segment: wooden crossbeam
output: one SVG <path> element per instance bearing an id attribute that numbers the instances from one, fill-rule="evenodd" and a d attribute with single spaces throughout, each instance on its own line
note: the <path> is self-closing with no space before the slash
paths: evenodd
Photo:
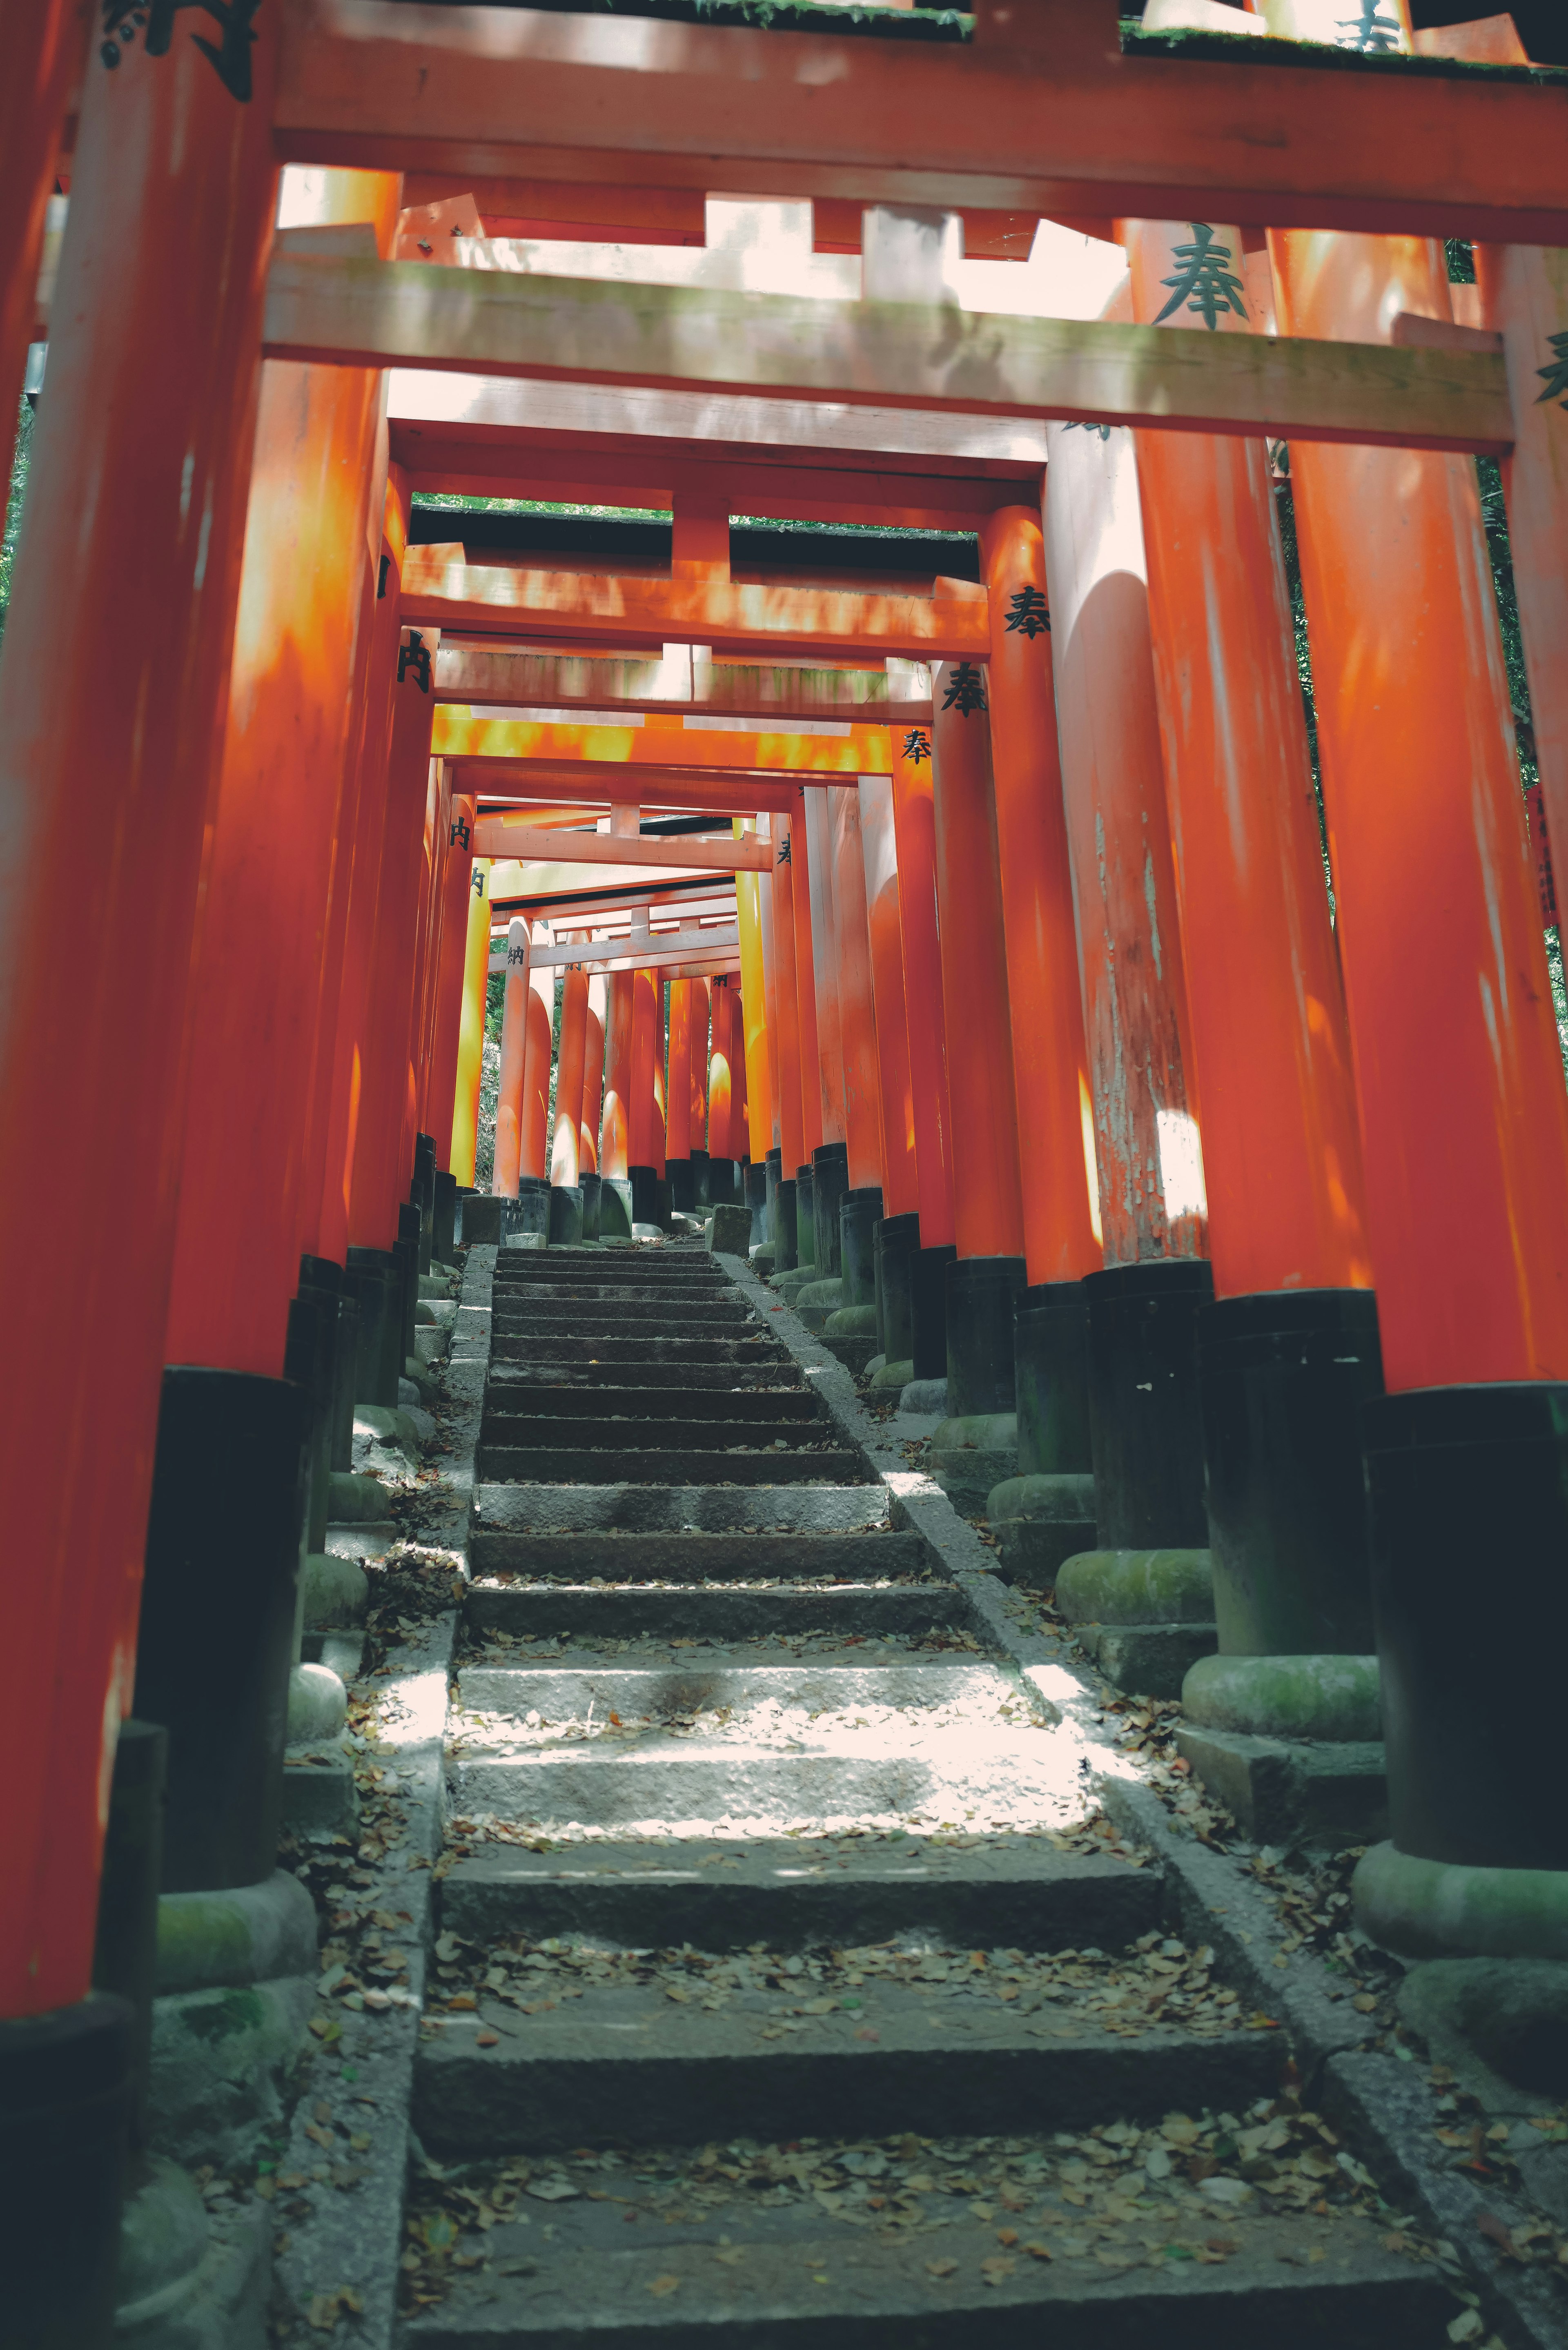
<path id="1" fill-rule="evenodd" d="M 856 669 L 694 660 L 690 647 L 673 647 L 662 660 L 602 659 L 531 650 L 504 644 L 463 642 L 443 636 L 433 667 L 436 700 L 460 704 L 600 709 L 617 705 L 645 713 L 662 712 L 778 720 L 818 719 L 929 724 L 931 709 L 928 673 L 908 666 L 889 676 L 885 667 Z M 919 679 L 926 687 L 922 693 L 909 690 Z"/>
<path id="2" fill-rule="evenodd" d="M 466 565 L 446 548 L 410 547 L 402 576 L 401 616 L 416 625 L 574 639 L 640 648 L 652 641 L 693 640 L 720 652 L 766 650 L 774 658 L 842 653 L 923 660 L 987 660 L 990 647 L 988 608 L 983 589 L 963 581 L 947 582 L 950 595 L 925 598 L 831 590 Z M 1403 353 L 1402 359 L 1429 359 L 1433 353 Z"/>
<path id="3" fill-rule="evenodd" d="M 283 253 L 269 270 L 264 340 L 269 356 L 363 367 L 426 366 L 499 374 L 719 390 L 1089 422 L 1506 454 L 1513 439 L 1505 368 L 1500 355 L 1249 336 L 1176 334 L 1152 327 L 961 312 L 940 305 L 825 301 L 721 290 L 553 278 Z M 719 647 L 722 633 L 693 612 L 689 625 L 655 621 L 658 598 L 639 605 L 629 580 L 618 584 L 641 636 L 688 637 Z M 867 634 L 854 639 L 887 650 L 930 651 L 932 636 L 912 634 L 897 645 Z M 475 627 L 462 596 L 440 613 L 442 626 Z M 732 587 L 741 598 L 784 592 Z M 550 574 L 512 574 L 542 583 Z"/>
<path id="4" fill-rule="evenodd" d="M 574 921 L 585 927 L 633 911 L 689 916 L 734 914 L 733 882 L 691 878 L 658 889 L 628 882 L 623 889 L 609 888 L 583 897 L 570 890 L 544 903 L 531 891 L 514 892 L 511 899 L 493 895 L 490 900 L 498 918 L 521 906 L 556 923 Z M 506 922 L 500 921 L 503 935 Z"/>
<path id="5" fill-rule="evenodd" d="M 758 771 L 841 779 L 863 772 L 888 772 L 889 752 L 886 726 L 853 724 L 844 735 L 799 734 L 786 729 L 761 733 L 661 726 L 645 729 L 587 723 L 581 724 L 495 717 L 474 718 L 449 704 L 436 709 L 431 754 L 449 758 L 507 758 L 524 763 L 617 764 L 640 771 L 651 783 L 666 766 L 690 775 L 709 769 L 731 772 Z"/>
<path id="6" fill-rule="evenodd" d="M 535 801 L 552 806 L 640 807 L 649 814 L 682 812 L 747 816 L 763 811 L 791 814 L 799 803 L 799 787 L 792 778 L 738 776 L 700 771 L 634 769 L 584 761 L 572 767 L 524 761 L 461 758 L 452 762 L 454 790 L 475 794 L 484 800 Z M 851 779 L 823 775 L 814 779 L 822 784 Z"/>
<path id="7" fill-rule="evenodd" d="M 473 855 L 495 858 L 520 858 L 531 863 L 601 867 L 642 866 L 666 873 L 685 872 L 711 874 L 772 870 L 774 859 L 772 843 L 752 837 L 693 841 L 684 852 L 677 840 L 559 830 L 512 823 L 504 816 L 479 819 L 473 827 Z"/>
<path id="8" fill-rule="evenodd" d="M 1545 244 L 1568 243 L 1568 180 L 1561 169 L 1568 101 L 1555 89 L 1260 61 L 1250 40 L 1225 61 L 1120 55 L 1115 0 L 1044 0 L 988 11 L 972 43 L 939 45 L 503 8 L 394 5 L 391 0 L 286 0 L 281 78 L 274 107 L 275 142 L 281 160 L 588 182 L 618 182 L 1060 214 L 1217 220 Z"/>
<path id="9" fill-rule="evenodd" d="M 738 927 L 716 928 L 708 935 L 650 934 L 651 944 L 618 939 L 556 945 L 549 949 L 534 948 L 530 954 L 530 969 L 576 967 L 597 970 L 656 967 L 678 962 L 707 959 L 722 965 L 735 961 L 739 940 Z M 504 953 L 490 957 L 489 970 L 504 972 L 507 966 Z"/>

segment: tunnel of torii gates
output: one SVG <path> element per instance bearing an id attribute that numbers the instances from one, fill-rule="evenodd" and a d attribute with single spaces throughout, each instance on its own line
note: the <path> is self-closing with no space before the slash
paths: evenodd
<path id="1" fill-rule="evenodd" d="M 961 47 L 694 25 L 649 47 L 625 20 L 282 0 L 120 11 L 22 0 L 4 9 L 5 398 L 48 346 L 0 674 L 3 1217 L 15 1246 L 2 1659 L 7 1898 L 0 1908 L 0 2104 L 28 2112 L 38 2211 L 92 2205 L 67 2108 L 123 2135 L 124 2010 L 93 1991 L 100 1861 L 122 1719 L 170 1728 L 164 1893 L 256 1886 L 274 1867 L 303 1515 L 334 1459 L 333 1399 L 396 1400 L 421 1268 L 467 1235 L 608 1233 L 743 1201 L 778 1282 L 905 1378 L 940 1377 L 970 1442 L 1017 1451 L 1010 1513 L 1091 1553 L 1204 1555 L 1220 1647 L 1189 1679 L 1192 1716 L 1314 1739 L 1358 1738 L 1380 1664 L 1390 1828 L 1355 1882 L 1364 1925 L 1404 1950 L 1568 1955 L 1568 1831 L 1555 1742 L 1568 1586 L 1568 1107 L 1548 969 L 1546 832 L 1568 833 L 1568 99 L 1549 75 L 1414 77 L 1122 51 L 1109 0 L 981 9 Z M 1262 0 L 1252 28 L 1358 48 L 1518 62 L 1510 19 L 1413 36 L 1402 1 Z M 1526 810 L 1475 457 L 1501 459 L 1540 790 Z M 505 973 L 493 1191 L 472 1190 L 485 987 Z M 1317 794 L 1274 501 L 1288 452 L 1315 704 Z M 1476 1604 L 1477 1575 L 1507 1564 L 1509 1607 Z M 1474 283 L 1450 284 L 1443 239 L 1473 244 Z"/>

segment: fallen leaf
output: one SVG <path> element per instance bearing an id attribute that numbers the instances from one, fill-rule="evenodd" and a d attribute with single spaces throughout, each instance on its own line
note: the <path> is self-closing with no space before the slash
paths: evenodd
<path id="1" fill-rule="evenodd" d="M 1005 2247 L 1011 2248 L 1018 2242 L 1018 2231 L 1009 2227 L 997 2230 L 997 2241 Z"/>
<path id="2" fill-rule="evenodd" d="M 860 2026 L 854 2034 L 856 2041 L 877 2043 L 879 2040 L 879 2032 L 868 2026 Z"/>
<path id="3" fill-rule="evenodd" d="M 954 2258 L 945 2256 L 926 2263 L 927 2272 L 934 2278 L 944 2279 L 956 2273 L 959 2263 Z"/>
<path id="4" fill-rule="evenodd" d="M 1477 2223 L 1479 2232 L 1498 2246 L 1506 2256 L 1517 2260 L 1521 2257 L 1515 2245 L 1511 2231 L 1508 2225 L 1490 2210 L 1483 2210 L 1479 2216 Z"/>
<path id="5" fill-rule="evenodd" d="M 997 2286 L 1014 2272 L 1016 2263 L 1014 2260 L 998 2255 L 986 2257 L 981 2263 L 981 2271 L 983 2281 L 987 2285 Z"/>
<path id="6" fill-rule="evenodd" d="M 649 2283 L 647 2290 L 656 2297 L 664 2297 L 679 2289 L 680 2280 L 677 2275 L 666 2273 L 657 2277 Z"/>
<path id="7" fill-rule="evenodd" d="M 714 2257 L 720 2262 L 730 2265 L 739 2264 L 745 2257 L 745 2250 L 742 2246 L 727 2249 L 719 2249 L 715 2251 Z"/>
<path id="8" fill-rule="evenodd" d="M 1447 2336 L 1450 2343 L 1460 2345 L 1474 2340 L 1484 2332 L 1484 2323 L 1478 2309 L 1469 2308 L 1461 2312 L 1447 2327 Z"/>
<path id="9" fill-rule="evenodd" d="M 1026 2253 L 1035 2259 L 1049 2262 L 1054 2258 L 1051 2248 L 1042 2241 L 1035 2240 L 1025 2244 L 1023 2248 Z"/>
<path id="10" fill-rule="evenodd" d="M 1221 2258 L 1229 2257 L 1239 2251 L 1240 2245 L 1235 2240 L 1220 2237 L 1211 2237 L 1206 2241 L 1206 2249 L 1211 2253 Z"/>
<path id="11" fill-rule="evenodd" d="M 493 2047 L 499 2044 L 499 2035 L 492 2031 L 483 2031 L 476 2034 L 475 2045 L 481 2047 Z"/>
<path id="12" fill-rule="evenodd" d="M 579 2190 L 574 2184 L 563 2178 L 551 2178 L 530 2182 L 524 2191 L 532 2198 L 551 2202 L 577 2199 Z"/>

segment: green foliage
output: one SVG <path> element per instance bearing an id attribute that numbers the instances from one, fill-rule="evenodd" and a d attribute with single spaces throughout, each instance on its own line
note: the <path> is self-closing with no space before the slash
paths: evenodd
<path id="1" fill-rule="evenodd" d="M 0 543 L 0 638 L 3 634 L 11 595 L 16 543 L 19 536 L 24 501 L 29 473 L 34 417 L 30 404 L 25 399 L 21 401 L 5 519 L 3 539 Z"/>
<path id="2" fill-rule="evenodd" d="M 447 511 L 514 514 L 554 517 L 666 523 L 672 519 L 670 510 L 650 509 L 585 504 L 441 494 L 415 494 L 411 502 L 415 511 L 432 508 Z"/>

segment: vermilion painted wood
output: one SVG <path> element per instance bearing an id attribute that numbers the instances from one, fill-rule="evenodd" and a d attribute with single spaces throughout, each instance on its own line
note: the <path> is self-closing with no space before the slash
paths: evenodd
<path id="1" fill-rule="evenodd" d="M 1267 450 L 1262 442 L 1141 432 L 1135 435 L 1147 567 L 1151 641 L 1193 1042 L 1204 1108 L 1203 1147 L 1215 1287 L 1220 1296 L 1296 1288 L 1372 1285 L 1353 1072 Z M 1194 244 L 1191 224 L 1126 223 L 1134 317 L 1153 323 L 1184 271 L 1176 249 Z M 1214 333 L 1249 334 L 1258 324 L 1239 285 L 1232 307 L 1214 310 Z M 1204 224 L 1235 265 L 1242 254 L 1239 227 Z M 1211 330 L 1183 304 L 1166 323 L 1169 329 Z"/>
<path id="2" fill-rule="evenodd" d="M 836 919 L 833 889 L 835 861 L 830 803 L 825 795 L 814 793 L 803 796 L 801 830 L 805 841 L 817 1023 L 819 1097 L 824 1143 L 845 1140 L 841 1023 Z"/>
<path id="3" fill-rule="evenodd" d="M 851 1189 L 884 1184 L 880 1091 L 865 870 L 861 837 L 858 786 L 834 790 L 828 795 L 833 844 L 833 892 L 848 1180 Z"/>
<path id="4" fill-rule="evenodd" d="M 774 899 L 772 877 L 774 859 L 770 816 L 758 818 L 758 833 L 766 838 L 767 870 L 759 875 L 758 916 L 763 949 L 763 1003 L 768 1048 L 769 1098 L 771 1110 L 771 1148 L 782 1150 L 782 1070 L 783 1043 L 780 1032 L 778 952 L 774 934 Z"/>
<path id="5" fill-rule="evenodd" d="M 653 1080 L 653 1139 L 652 1160 L 656 1172 L 661 1179 L 667 1174 L 667 1146 L 666 1139 L 668 1042 L 666 1017 L 666 984 L 662 969 L 651 972 L 655 1007 Z"/>
<path id="6" fill-rule="evenodd" d="M 889 731 L 885 724 L 849 722 L 850 731 L 843 736 L 801 734 L 784 723 L 767 733 L 683 728 L 676 712 L 673 723 L 636 726 L 476 717 L 449 702 L 439 706 L 432 740 L 434 753 L 448 758 L 504 760 L 557 764 L 571 772 L 578 763 L 640 770 L 671 767 L 685 773 L 716 770 L 784 775 L 817 774 L 845 777 L 888 768 Z M 636 779 L 656 787 L 657 775 Z"/>
<path id="7" fill-rule="evenodd" d="M 516 1198 L 522 1165 L 523 1090 L 527 1045 L 530 930 L 526 921 L 514 916 L 508 927 L 499 1056 L 496 1121 L 492 1193 L 504 1198 Z"/>
<path id="8" fill-rule="evenodd" d="M 634 975 L 629 972 L 616 972 L 608 977 L 605 1087 L 601 1123 L 600 1159 L 603 1177 L 625 1180 L 630 1161 L 630 1133 L 634 1048 Z"/>
<path id="9" fill-rule="evenodd" d="M 785 195 L 1027 211 L 1050 215 L 1180 217 L 1199 190 L 1227 216 L 1251 222 L 1568 243 L 1568 210 L 1556 164 L 1556 99 L 1523 88 L 1477 88 L 1251 64 L 1119 56 L 1113 7 L 1101 13 L 1095 54 L 1076 41 L 1083 0 L 1032 13 L 961 48 L 819 36 L 697 26 L 651 39 L 639 24 L 506 8 L 432 15 L 421 40 L 394 5 L 338 9 L 328 0 L 291 0 L 286 76 L 275 115 L 279 151 L 286 157 L 483 176 L 550 177 L 594 189 L 614 182 Z"/>
<path id="10" fill-rule="evenodd" d="M 1002 507 L 985 520 L 981 537 L 982 570 L 996 622 L 987 683 L 1027 1267 L 1030 1284 L 1078 1279 L 1103 1262 L 1089 1210 L 1080 1106 L 1087 1077 L 1071 879 L 1064 813 L 1042 527 L 1038 505 Z"/>
<path id="11" fill-rule="evenodd" d="M 431 1015 L 435 966 L 439 952 L 441 863 L 445 847 L 451 792 L 443 762 L 430 761 L 426 816 L 421 845 L 421 881 L 414 962 L 414 987 L 409 1045 L 409 1079 L 399 1156 L 412 1170 L 417 1135 L 425 1128 L 425 1099 L 428 1087 Z"/>
<path id="12" fill-rule="evenodd" d="M 7 451 L 21 396 L 27 348 L 34 338 L 36 286 L 48 198 L 54 190 L 65 111 L 72 75 L 84 57 L 95 14 L 82 0 L 0 0 L 0 54 L 5 57 L 5 73 L 0 80 L 0 217 L 7 222 L 8 234 L 0 286 L 0 433 Z"/>
<path id="13" fill-rule="evenodd" d="M 389 1249 L 397 1236 L 398 1205 L 405 1198 L 412 1163 L 402 1164 L 402 1138 L 410 1112 L 410 1044 L 417 981 L 417 955 L 425 829 L 430 793 L 430 730 L 435 704 L 420 688 L 418 670 L 411 662 L 392 690 L 392 712 L 387 762 L 387 795 L 374 945 L 370 959 L 361 1054 L 363 1069 L 350 1204 L 349 1232 L 354 1244 Z"/>
<path id="14" fill-rule="evenodd" d="M 946 1034 L 950 1042 L 948 1073 L 954 1144 L 954 1235 L 959 1258 L 1023 1255 L 1023 1228 L 996 829 L 988 722 L 983 709 L 941 708 L 957 673 L 945 664 L 936 673 L 932 750 L 937 891 L 943 951 L 941 962 Z"/>
<path id="15" fill-rule="evenodd" d="M 588 1010 L 588 979 L 585 972 L 568 968 L 564 977 L 559 1047 L 556 1069 L 553 1139 L 549 1172 L 552 1184 L 570 1188 L 577 1183 L 581 1170 L 580 1136 L 587 1050 Z"/>
<path id="16" fill-rule="evenodd" d="M 794 877 L 792 863 L 777 862 L 766 889 L 771 887 L 773 901 L 772 934 L 777 973 L 776 990 L 780 1109 L 779 1139 L 782 1180 L 793 1180 L 805 1155 L 802 1097 L 803 1055 L 801 1043 L 794 891 Z M 782 826 L 785 819 L 774 818 L 770 821 Z"/>
<path id="17" fill-rule="evenodd" d="M 952 1244 L 954 1234 L 950 1118 L 949 1106 L 940 945 L 938 934 L 930 728 L 909 728 L 896 743 L 892 781 L 900 928 L 921 1244 L 927 1247 Z"/>
<path id="18" fill-rule="evenodd" d="M 1453 1382 L 1568 1377 L 1568 1109 L 1515 754 L 1502 652 L 1473 465 L 1449 455 L 1316 449 L 1293 452 L 1293 481 L 1312 654 L 1325 806 L 1363 1139 L 1368 1221 L 1389 1389 Z M 1414 239 L 1355 239 L 1295 232 L 1270 237 L 1277 303 L 1284 330 L 1372 337 L 1398 308 L 1444 316 L 1449 296 L 1442 245 Z"/>
<path id="19" fill-rule="evenodd" d="M 890 778 L 865 777 L 858 787 L 877 1052 L 885 1215 L 917 1212 L 919 1200 L 905 991 L 892 785 Z"/>
<path id="20" fill-rule="evenodd" d="M 1109 1266 L 1206 1253 L 1207 1218 L 1196 1184 L 1168 1201 L 1165 1168 L 1179 1140 L 1199 1176 L 1199 1105 L 1187 1031 L 1186 993 L 1150 645 L 1145 554 L 1132 434 L 1115 429 L 1106 437 L 1054 427 L 1044 515 L 1065 819 L 1072 868 L 1091 1097 L 1082 1106 L 1094 1165 L 1105 1262 Z"/>
<path id="21" fill-rule="evenodd" d="M 709 1043 L 711 1014 L 712 983 L 710 980 L 699 978 L 692 980 L 689 1059 L 690 1108 L 690 1145 L 692 1150 L 707 1149 Z"/>
<path id="22" fill-rule="evenodd" d="M 607 1006 L 607 978 L 596 972 L 588 976 L 583 1097 L 579 1118 L 579 1164 L 582 1174 L 599 1172 L 598 1141 L 605 1075 L 605 1026 Z"/>
<path id="23" fill-rule="evenodd" d="M 537 970 L 531 962 L 526 1007 L 526 1034 L 520 1123 L 520 1173 L 545 1179 L 549 1171 L 548 1118 L 554 1018 L 555 976 L 554 969 Z"/>
<path id="24" fill-rule="evenodd" d="M 436 1142 L 438 1169 L 450 1171 L 456 1077 L 462 1009 L 473 859 L 472 843 L 476 806 L 471 796 L 454 795 L 450 802 L 442 893 L 439 968 L 436 984 L 432 1048 L 427 1105 L 428 1129 Z"/>
<path id="25" fill-rule="evenodd" d="M 371 593 L 379 587 L 384 568 L 389 592 L 374 600 L 356 763 L 355 813 L 334 1030 L 332 1076 L 316 1253 L 341 1262 L 351 1241 L 373 1246 L 351 1229 L 354 1168 L 363 1091 L 371 964 L 374 950 L 387 812 L 389 744 L 400 636 L 395 583 L 406 544 L 410 492 L 397 466 L 389 467 L 379 528 L 373 521 L 368 535 Z"/>
<path id="26" fill-rule="evenodd" d="M 49 399 L 41 405 L 0 679 L 0 1092 L 14 1145 L 0 1161 L 0 1199 L 13 1232 L 29 1230 L 40 1152 L 74 1241 L 67 1253 L 22 1248 L 10 1293 L 28 1345 L 28 1371 L 8 1405 L 3 1454 L 11 1504 L 0 1687 L 0 1742 L 6 1792 L 6 1898 L 0 1905 L 0 2016 L 31 2014 L 79 2000 L 89 1988 L 100 1847 L 118 1722 L 131 1690 L 140 1577 L 159 1403 L 182 1124 L 186 1037 L 207 822 L 215 800 L 254 436 L 262 297 L 277 175 L 269 127 L 278 36 L 277 0 L 263 0 L 253 19 L 252 103 L 238 105 L 199 49 L 178 36 L 166 57 L 130 52 L 115 72 L 89 61 L 51 330 Z M 84 952 L 60 955 L 63 908 L 83 924 Z M 117 1165 L 117 1213 L 101 1211 L 106 1147 Z M 100 846 L 83 858 L 84 824 Z"/>
<path id="27" fill-rule="evenodd" d="M 475 860 L 471 871 L 471 887 L 466 913 L 466 939 L 449 1167 L 459 1188 L 474 1185 L 478 1113 L 488 983 L 490 915 L 487 899 L 488 867 Z"/>
<path id="28" fill-rule="evenodd" d="M 791 858 L 791 902 L 794 931 L 796 1000 L 799 1028 L 800 1086 L 802 1116 L 802 1164 L 808 1164 L 824 1139 L 820 1057 L 813 930 L 810 847 L 804 815 L 804 799 L 798 799 L 784 823 Z"/>
<path id="29" fill-rule="evenodd" d="M 652 1166 L 655 1149 L 654 1066 L 657 1046 L 656 973 L 640 969 L 633 974 L 633 1008 L 630 1107 L 628 1153 L 631 1165 Z"/>
<path id="30" fill-rule="evenodd" d="M 771 1133 L 771 1080 L 765 1005 L 765 982 L 760 907 L 760 879 L 753 874 L 737 874 L 735 887 L 742 975 L 742 1033 L 739 1039 L 746 1071 L 747 1139 L 759 1164 L 770 1144 L 764 1128 Z M 737 838 L 756 827 L 738 817 L 733 825 Z"/>
<path id="31" fill-rule="evenodd" d="M 690 1158 L 692 1135 L 690 1073 L 692 1040 L 691 981 L 679 977 L 670 983 L 669 1032 L 669 1093 L 667 1139 L 667 1156 L 677 1159 Z"/>
<path id="32" fill-rule="evenodd" d="M 168 1360 L 280 1377 L 302 1234 L 319 1201 L 307 1199 L 309 1106 L 315 1096 L 337 835 L 356 754 L 364 537 L 380 399 L 379 379 L 361 372 L 269 363 L 263 372 L 218 799 L 208 857 L 205 889 L 220 914 L 204 932 L 192 1020 L 190 1083 L 165 1344 Z M 384 175 L 327 173 L 317 211 L 321 219 L 371 219 L 396 207 Z M 264 972 L 266 1019 L 257 1023 L 257 986 Z"/>
<path id="33" fill-rule="evenodd" d="M 731 1012 L 734 997 L 732 989 L 722 981 L 715 981 L 711 987 L 711 1019 L 707 1076 L 708 1112 L 705 1145 L 712 1160 L 734 1156 L 730 1148 L 732 1085 L 731 1066 Z"/>

